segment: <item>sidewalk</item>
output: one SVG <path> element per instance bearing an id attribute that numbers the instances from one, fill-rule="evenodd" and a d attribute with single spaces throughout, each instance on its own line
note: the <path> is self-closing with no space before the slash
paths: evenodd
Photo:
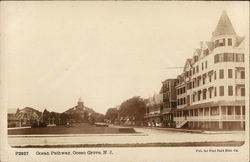
<path id="1" fill-rule="evenodd" d="M 152 129 L 156 130 L 171 131 L 183 132 L 190 133 L 194 133 L 211 134 L 236 134 L 240 133 L 241 134 L 245 132 L 246 131 L 233 131 L 217 130 L 195 130 L 191 129 L 175 128 L 159 127 L 155 127 L 139 126 L 125 126 L 113 125 L 109 125 L 109 127 L 122 128 L 126 127 L 137 128 Z"/>

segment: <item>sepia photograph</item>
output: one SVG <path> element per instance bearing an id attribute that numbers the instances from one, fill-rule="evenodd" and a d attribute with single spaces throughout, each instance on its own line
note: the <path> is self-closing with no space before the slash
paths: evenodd
<path id="1" fill-rule="evenodd" d="M 1 151 L 2 161 L 28 161 L 38 157 L 56 161 L 65 156 L 70 157 L 75 161 L 83 160 L 75 157 L 84 156 L 86 161 L 127 161 L 119 157 L 129 156 L 132 151 L 135 158 L 129 157 L 128 161 L 156 161 L 160 160 L 192 161 L 191 155 L 208 158 L 199 161 L 232 161 L 247 162 L 249 157 L 249 79 L 249 2 L 228 1 L 222 2 L 215 1 L 205 2 L 144 2 L 128 2 L 102 1 L 98 2 L 78 1 L 25 2 L 19 1 L 12 2 L 2 1 L 0 5 L 1 16 L 0 21 L 0 35 L 1 121 Z M 150 151 L 155 153 L 153 157 L 147 158 Z M 164 159 L 164 153 L 173 154 L 169 155 L 169 159 Z M 214 160 L 207 157 L 219 154 Z M 190 149 L 188 153 L 182 149 Z M 178 156 L 184 153 L 183 157 Z"/>

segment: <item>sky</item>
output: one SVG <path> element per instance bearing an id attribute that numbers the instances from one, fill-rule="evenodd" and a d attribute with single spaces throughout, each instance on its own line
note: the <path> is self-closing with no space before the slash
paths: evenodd
<path id="1" fill-rule="evenodd" d="M 92 108 L 99 113 L 105 113 L 108 108 L 115 107 L 133 96 L 139 96 L 147 98 L 160 91 L 162 81 L 169 78 L 176 78 L 184 69 L 170 69 L 166 67 L 183 67 L 186 59 L 192 57 L 195 48 L 199 47 L 199 41 L 209 41 L 223 10 L 226 10 L 238 35 L 245 36 L 248 28 L 248 2 L 144 2 L 72 2 L 47 2 L 1 2 L 0 32 L 1 33 L 0 44 L 1 107 L 8 108 L 17 108 L 32 107 L 42 111 L 46 108 L 50 111 L 63 112 L 76 105 L 78 98 L 82 97 L 86 106 Z"/>

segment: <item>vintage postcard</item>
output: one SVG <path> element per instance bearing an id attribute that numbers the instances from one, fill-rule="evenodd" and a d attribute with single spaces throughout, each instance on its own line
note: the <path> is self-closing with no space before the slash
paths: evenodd
<path id="1" fill-rule="evenodd" d="M 0 6 L 0 68 L 1 144 L 0 161 L 6 162 L 27 161 L 158 161 L 245 162 L 249 162 L 249 3 L 233 1 L 196 1 L 92 1 L 1 1 Z"/>

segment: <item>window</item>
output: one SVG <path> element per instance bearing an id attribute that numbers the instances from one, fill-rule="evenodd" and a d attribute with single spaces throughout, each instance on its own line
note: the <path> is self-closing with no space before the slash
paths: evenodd
<path id="1" fill-rule="evenodd" d="M 195 73 L 195 68 L 191 69 L 193 70 L 193 76 Z"/>
<path id="2" fill-rule="evenodd" d="M 241 79 L 245 79 L 245 71 L 241 71 Z"/>
<path id="3" fill-rule="evenodd" d="M 240 115 L 241 111 L 241 107 L 239 106 L 235 106 L 235 115 Z"/>
<path id="4" fill-rule="evenodd" d="M 216 71 L 214 71 L 214 80 L 216 80 Z"/>
<path id="5" fill-rule="evenodd" d="M 219 71 L 219 75 L 220 79 L 223 79 L 224 77 L 224 69 L 220 69 Z"/>
<path id="6" fill-rule="evenodd" d="M 203 86 L 205 83 L 205 77 L 203 77 Z"/>
<path id="7" fill-rule="evenodd" d="M 219 55 L 218 54 L 214 56 L 214 63 L 218 63 L 219 61 Z"/>
<path id="8" fill-rule="evenodd" d="M 228 86 L 228 96 L 233 96 L 233 86 Z"/>
<path id="9" fill-rule="evenodd" d="M 224 61 L 227 62 L 233 62 L 234 60 L 234 53 L 224 53 Z"/>
<path id="10" fill-rule="evenodd" d="M 203 92 L 203 100 L 207 99 L 206 98 L 206 91 L 208 90 L 204 89 Z"/>
<path id="11" fill-rule="evenodd" d="M 204 70 L 204 63 L 202 63 L 202 70 Z"/>
<path id="12" fill-rule="evenodd" d="M 193 110 L 190 110 L 190 116 L 193 116 Z"/>
<path id="13" fill-rule="evenodd" d="M 244 54 L 236 53 L 223 53 L 219 54 L 216 54 L 214 57 L 214 63 L 223 62 L 244 62 Z"/>
<path id="14" fill-rule="evenodd" d="M 190 105 L 190 96 L 188 94 L 187 99 L 187 104 Z"/>
<path id="15" fill-rule="evenodd" d="M 225 46 L 225 39 L 220 39 L 219 42 L 219 46 Z"/>
<path id="16" fill-rule="evenodd" d="M 241 96 L 245 96 L 245 88 L 241 88 Z"/>
<path id="17" fill-rule="evenodd" d="M 209 82 L 213 81 L 212 80 L 212 76 L 210 74 L 209 76 Z"/>
<path id="18" fill-rule="evenodd" d="M 245 106 L 242 106 L 242 115 L 245 115 Z"/>
<path id="19" fill-rule="evenodd" d="M 218 62 L 224 62 L 224 55 L 223 54 L 219 54 L 218 57 Z"/>
<path id="20" fill-rule="evenodd" d="M 205 68 L 207 68 L 207 61 L 205 61 Z"/>
<path id="21" fill-rule="evenodd" d="M 244 54 L 236 54 L 236 62 L 244 62 Z"/>
<path id="22" fill-rule="evenodd" d="M 199 71 L 199 65 L 197 65 L 196 68 L 196 73 L 200 72 Z"/>
<path id="23" fill-rule="evenodd" d="M 194 112 L 194 116 L 198 116 L 198 109 L 195 109 Z"/>
<path id="24" fill-rule="evenodd" d="M 214 89 L 214 96 L 217 96 L 217 90 L 215 86 Z"/>
<path id="25" fill-rule="evenodd" d="M 201 91 L 198 91 L 198 101 L 200 101 L 201 95 Z"/>
<path id="26" fill-rule="evenodd" d="M 195 101 L 195 95 L 193 93 L 192 97 L 194 103 Z"/>
<path id="27" fill-rule="evenodd" d="M 214 115 L 219 115 L 219 111 L 218 107 L 211 107 L 211 113 L 209 114 Z"/>
<path id="28" fill-rule="evenodd" d="M 233 107 L 231 106 L 226 107 L 228 108 L 228 110 L 227 113 L 228 111 L 227 115 L 232 115 L 232 111 Z"/>
<path id="29" fill-rule="evenodd" d="M 212 89 L 209 89 L 209 98 L 212 98 Z"/>
<path id="30" fill-rule="evenodd" d="M 228 38 L 228 46 L 232 46 L 232 38 Z"/>
<path id="31" fill-rule="evenodd" d="M 232 69 L 228 69 L 228 78 L 232 78 L 233 76 L 232 77 L 233 73 L 232 75 L 233 71 Z"/>
<path id="32" fill-rule="evenodd" d="M 219 89 L 219 94 L 220 96 L 224 96 L 224 86 L 220 86 Z"/>

